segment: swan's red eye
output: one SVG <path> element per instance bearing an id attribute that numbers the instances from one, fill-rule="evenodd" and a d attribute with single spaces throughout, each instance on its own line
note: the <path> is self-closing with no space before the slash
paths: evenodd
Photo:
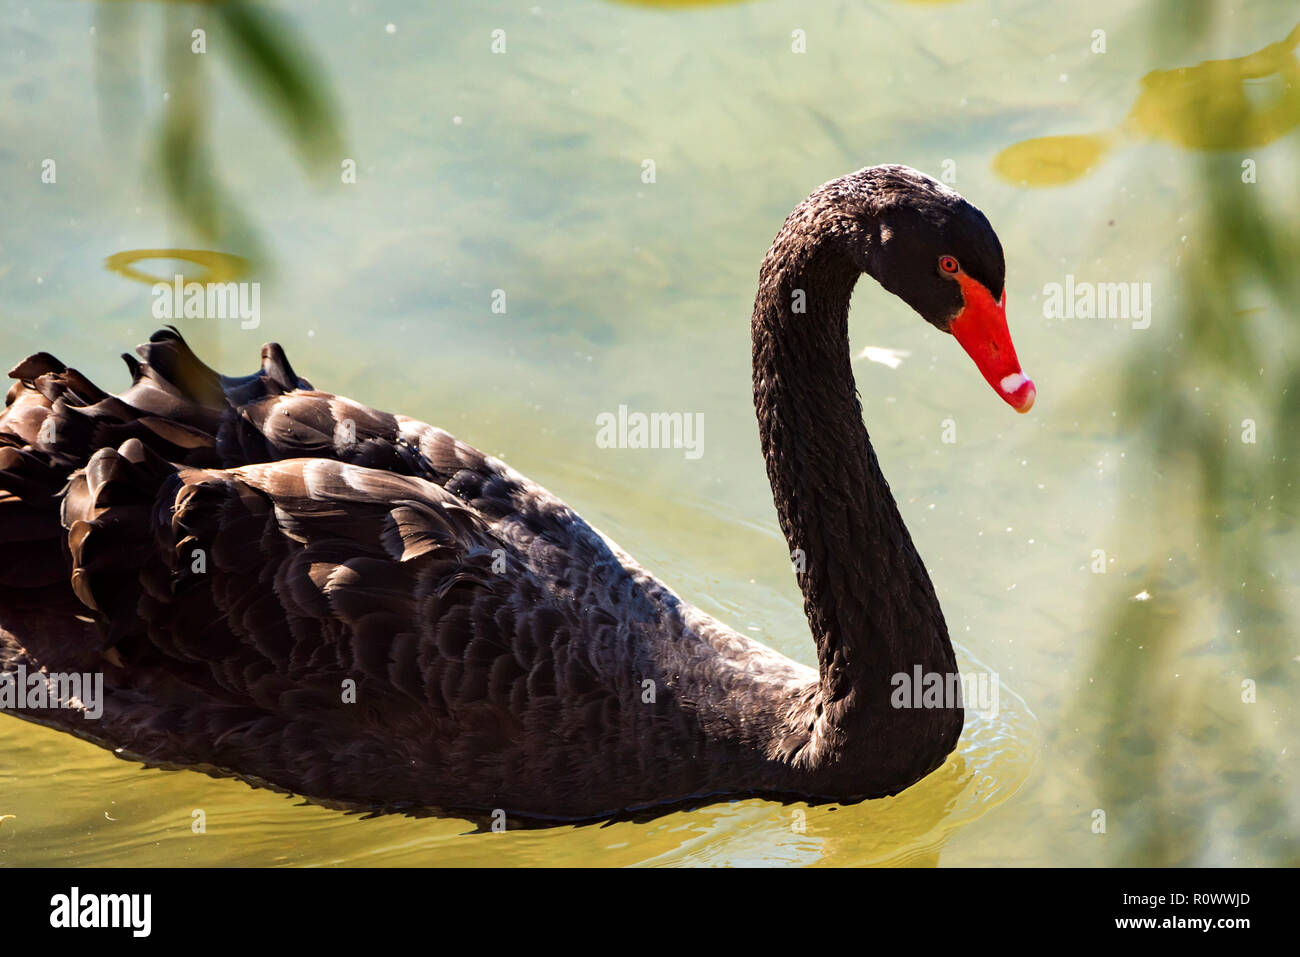
<path id="1" fill-rule="evenodd" d="M 944 273 L 954 274 L 958 271 L 959 265 L 955 258 L 948 256 L 942 256 L 939 260 L 939 267 Z"/>

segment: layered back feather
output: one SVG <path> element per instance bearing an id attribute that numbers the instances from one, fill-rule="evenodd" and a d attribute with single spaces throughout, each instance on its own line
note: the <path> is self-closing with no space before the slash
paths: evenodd
<path id="1" fill-rule="evenodd" d="M 583 818 L 719 792 L 802 790 L 793 762 L 807 738 L 818 676 L 684 603 L 555 497 L 501 463 L 432 426 L 317 390 L 296 375 L 278 344 L 263 346 L 261 370 L 243 378 L 222 377 L 201 363 L 175 331 L 161 330 L 127 362 L 133 385 L 113 396 L 43 352 L 19 363 L 0 423 L 0 671 L 103 672 L 106 688 L 103 717 L 89 721 L 75 708 L 20 710 L 20 716 L 75 733 L 145 763 L 228 774 L 332 804 L 371 809 L 498 809 L 529 818 Z"/>

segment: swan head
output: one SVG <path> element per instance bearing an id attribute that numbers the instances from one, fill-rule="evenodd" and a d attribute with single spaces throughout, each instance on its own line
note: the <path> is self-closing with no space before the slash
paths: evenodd
<path id="1" fill-rule="evenodd" d="M 1031 409 L 1037 392 L 1020 365 L 1006 322 L 1005 258 L 997 234 L 982 212 L 958 193 L 924 174 L 904 166 L 874 167 L 855 175 L 865 179 L 855 235 L 862 267 L 888 291 L 898 296 L 934 327 L 953 335 L 975 362 L 984 378 L 1008 404 L 1023 414 Z"/>

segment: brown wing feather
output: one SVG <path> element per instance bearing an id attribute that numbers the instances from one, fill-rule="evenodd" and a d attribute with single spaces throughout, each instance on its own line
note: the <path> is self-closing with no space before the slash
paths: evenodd
<path id="1" fill-rule="evenodd" d="M 157 763 L 230 773 L 332 802 L 371 807 L 503 808 L 526 815 L 577 817 L 781 779 L 760 751 L 781 704 L 810 674 L 687 607 L 545 490 L 440 429 L 310 388 L 274 344 L 263 347 L 261 371 L 243 378 L 221 377 L 200 362 L 175 332 L 161 331 L 128 363 L 133 385 L 111 396 L 45 353 L 20 362 L 0 425 L 0 556 L 22 556 L 0 572 L 0 669 L 103 670 L 108 687 L 104 718 L 92 725 L 73 713 L 24 714 Z M 727 710 L 744 697 L 753 713 L 739 720 Z M 643 698 L 647 680 L 663 697 Z"/>

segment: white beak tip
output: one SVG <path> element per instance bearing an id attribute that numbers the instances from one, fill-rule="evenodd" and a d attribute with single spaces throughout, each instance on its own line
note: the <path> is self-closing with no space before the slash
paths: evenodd
<path id="1" fill-rule="evenodd" d="M 1030 381 L 1022 372 L 1016 372 L 1005 377 L 1000 381 L 999 386 L 1002 392 L 1007 395 L 1012 395 L 1027 382 Z"/>

